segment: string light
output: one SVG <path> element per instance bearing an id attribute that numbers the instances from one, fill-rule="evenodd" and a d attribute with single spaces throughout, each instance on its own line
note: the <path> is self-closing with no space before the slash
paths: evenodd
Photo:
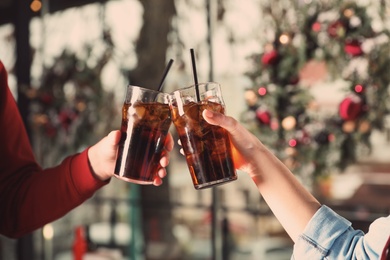
<path id="1" fill-rule="evenodd" d="M 287 116 L 287 117 L 283 119 L 281 123 L 283 128 L 288 131 L 293 129 L 296 125 L 296 121 L 295 117 L 291 116 Z"/>
<path id="2" fill-rule="evenodd" d="M 356 88 L 354 88 L 356 93 L 361 93 L 363 90 L 363 86 L 359 84 L 354 87 Z"/>
<path id="3" fill-rule="evenodd" d="M 44 226 L 42 231 L 44 239 L 49 240 L 53 239 L 54 234 L 54 230 L 52 225 L 50 224 L 48 224 Z"/>
<path id="4" fill-rule="evenodd" d="M 286 34 L 282 34 L 279 38 L 280 43 L 284 44 L 288 44 L 290 41 L 290 37 Z"/>
<path id="5" fill-rule="evenodd" d="M 33 0 L 30 5 L 30 9 L 34 12 L 39 12 L 41 10 L 42 6 L 42 4 L 40 0 Z"/>
<path id="6" fill-rule="evenodd" d="M 291 141 L 290 139 L 288 143 L 290 147 L 295 147 L 297 144 L 297 140 L 293 139 L 291 139 Z"/>
<path id="7" fill-rule="evenodd" d="M 267 89 L 264 87 L 260 87 L 258 90 L 258 94 L 261 96 L 265 96 L 267 92 Z"/>
<path id="8" fill-rule="evenodd" d="M 343 13 L 345 17 L 350 18 L 355 14 L 354 10 L 352 9 L 348 9 L 350 8 L 346 9 L 345 9 Z"/>

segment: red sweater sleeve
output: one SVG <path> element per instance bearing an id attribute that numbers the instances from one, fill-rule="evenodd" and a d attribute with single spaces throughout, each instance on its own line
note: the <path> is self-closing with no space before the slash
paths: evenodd
<path id="1" fill-rule="evenodd" d="M 37 164 L 15 101 L 8 87 L 7 80 L 7 75 L 3 65 L 0 60 L 0 187 L 0 233 L 10 237 L 19 237 L 61 217 L 84 201 L 92 196 L 95 191 L 107 183 L 100 181 L 93 177 L 89 164 L 86 150 L 81 153 L 68 157 L 58 166 L 44 170 Z"/>

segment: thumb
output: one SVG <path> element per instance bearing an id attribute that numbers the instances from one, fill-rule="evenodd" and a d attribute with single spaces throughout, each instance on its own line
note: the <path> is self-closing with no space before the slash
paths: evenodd
<path id="1" fill-rule="evenodd" d="M 219 113 L 208 110 L 204 110 L 202 115 L 206 121 L 210 124 L 219 126 L 225 129 L 229 134 L 231 138 L 230 139 L 232 143 L 232 152 L 235 168 L 239 169 L 246 164 L 246 161 L 242 154 L 243 146 L 247 142 L 244 140 L 246 136 L 242 134 L 242 129 L 240 130 L 241 125 L 232 117 Z"/>
<path id="2" fill-rule="evenodd" d="M 116 147 L 119 143 L 121 136 L 121 132 L 118 130 L 114 130 L 116 131 L 112 131 L 107 135 L 106 139 L 108 140 L 106 140 L 108 144 L 109 145 L 114 148 L 116 149 Z"/>
<path id="3" fill-rule="evenodd" d="M 121 136 L 121 132 L 117 130 L 110 132 L 107 136 L 102 139 L 88 150 L 88 156 L 90 164 L 92 168 L 93 172 L 97 178 L 101 180 L 105 180 L 109 178 L 113 174 L 114 170 L 117 153 L 117 149 Z"/>
<path id="4" fill-rule="evenodd" d="M 102 140 L 103 142 L 101 151 L 103 152 L 107 159 L 111 160 L 115 160 L 119 142 L 121 137 L 121 132 L 118 130 L 114 130 L 116 131 L 112 131 Z"/>
<path id="5" fill-rule="evenodd" d="M 237 135 L 237 131 L 240 126 L 237 121 L 233 118 L 217 112 L 215 112 L 208 110 L 204 110 L 202 116 L 203 114 L 204 119 L 210 124 L 219 126 L 227 130 L 232 136 Z"/>

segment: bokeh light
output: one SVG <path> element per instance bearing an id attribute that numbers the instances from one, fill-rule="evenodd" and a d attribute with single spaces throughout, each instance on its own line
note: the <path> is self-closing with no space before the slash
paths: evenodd
<path id="1" fill-rule="evenodd" d="M 41 1 L 37 0 L 33 0 L 30 5 L 31 10 L 34 12 L 39 12 L 41 10 L 42 6 L 42 5 Z"/>

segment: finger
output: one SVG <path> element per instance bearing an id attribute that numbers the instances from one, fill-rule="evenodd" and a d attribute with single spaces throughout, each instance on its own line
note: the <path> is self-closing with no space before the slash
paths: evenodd
<path id="1" fill-rule="evenodd" d="M 184 155 L 185 155 L 183 148 L 181 148 L 180 151 L 181 154 Z"/>
<path id="2" fill-rule="evenodd" d="M 154 186 L 159 186 L 163 183 L 162 182 L 161 178 L 157 177 L 155 177 L 153 183 Z"/>
<path id="3" fill-rule="evenodd" d="M 179 138 L 177 142 L 178 142 L 178 145 L 182 146 L 181 141 Z"/>
<path id="4" fill-rule="evenodd" d="M 167 154 L 166 154 L 160 159 L 160 163 L 161 167 L 167 167 L 169 163 L 169 158 L 170 156 L 168 152 Z"/>
<path id="5" fill-rule="evenodd" d="M 165 141 L 165 146 L 164 148 L 169 152 L 173 150 L 174 144 L 173 138 L 171 134 L 172 133 L 168 133 L 167 137 Z"/>
<path id="6" fill-rule="evenodd" d="M 111 146 L 115 146 L 118 145 L 121 137 L 121 132 L 119 130 L 116 130 L 112 131 L 108 134 L 106 138 L 107 138 L 107 140 Z"/>
<path id="7" fill-rule="evenodd" d="M 219 113 L 208 110 L 204 110 L 202 115 L 207 122 L 211 124 L 220 126 L 226 129 L 230 134 L 234 134 L 237 130 L 239 126 L 238 122 L 233 118 Z"/>
<path id="8" fill-rule="evenodd" d="M 162 178 L 166 177 L 167 173 L 167 172 L 165 168 L 160 168 L 157 173 L 158 177 L 162 179 Z"/>
<path id="9" fill-rule="evenodd" d="M 121 137 L 121 133 L 119 130 L 116 130 L 112 131 L 99 142 L 96 146 L 98 149 L 99 153 L 102 158 L 106 158 L 112 161 L 116 160 L 118 145 Z"/>
<path id="10" fill-rule="evenodd" d="M 203 116 L 208 123 L 215 125 L 221 126 L 229 132 L 231 139 L 232 145 L 233 145 L 232 149 L 234 160 L 235 168 L 239 169 L 241 166 L 245 165 L 247 161 L 245 158 L 253 157 L 253 146 L 260 144 L 260 141 L 255 137 L 232 117 L 227 116 L 220 113 L 214 112 L 207 110 L 203 110 Z"/>

